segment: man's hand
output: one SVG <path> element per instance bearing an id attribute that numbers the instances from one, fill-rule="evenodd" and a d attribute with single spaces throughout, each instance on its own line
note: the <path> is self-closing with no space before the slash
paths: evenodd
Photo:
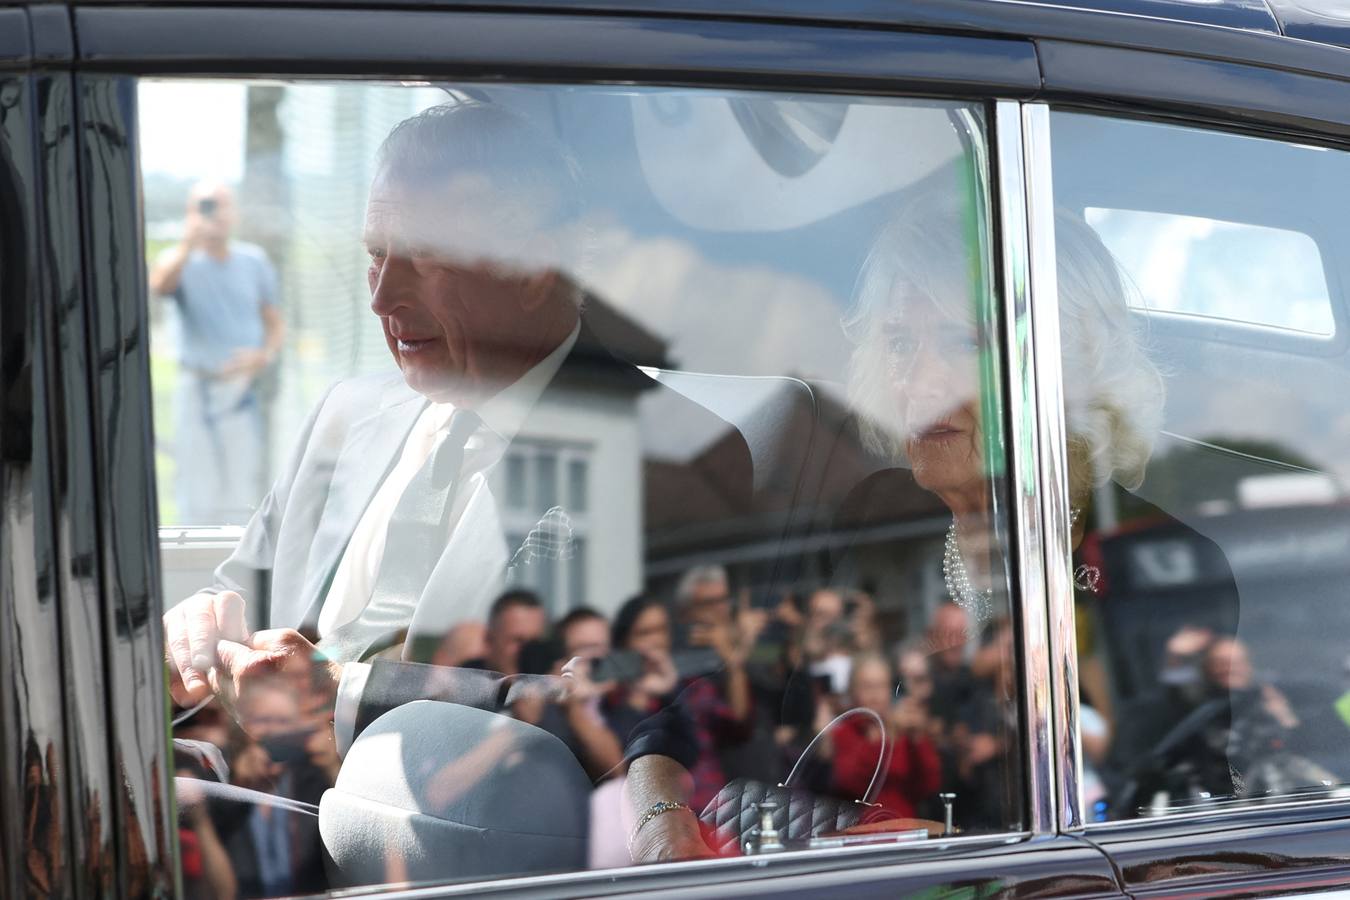
<path id="1" fill-rule="evenodd" d="M 163 620 L 166 659 L 171 696 L 180 706 L 189 707 L 211 696 L 212 687 L 208 680 L 210 671 L 218 664 L 217 645 L 222 640 L 246 642 L 249 636 L 245 622 L 243 597 L 232 591 L 223 591 L 215 594 L 201 593 L 192 596 L 166 613 Z"/>
<path id="2" fill-rule="evenodd" d="M 256 377 L 270 364 L 270 357 L 263 349 L 255 348 L 240 348 L 233 353 L 218 372 L 220 376 L 225 377 L 244 376 L 250 378 Z"/>
<path id="3" fill-rule="evenodd" d="M 217 642 L 216 653 L 220 665 L 212 669 L 210 678 L 213 691 L 237 708 L 244 707 L 250 693 L 262 684 L 281 685 L 301 699 L 301 708 L 317 719 L 330 719 L 341 674 L 341 665 L 330 661 L 309 641 L 293 629 L 273 629 L 255 633 L 246 643 L 224 640 Z M 248 716 L 244 714 L 239 723 L 248 731 Z"/>
<path id="4" fill-rule="evenodd" d="M 1265 711 L 1282 727 L 1286 729 L 1293 729 L 1299 727 L 1300 721 L 1286 696 L 1273 685 L 1267 684 L 1261 688 L 1262 701 Z"/>
<path id="5" fill-rule="evenodd" d="M 195 206 L 189 208 L 185 221 L 182 245 L 185 251 L 189 251 L 202 248 L 213 235 L 218 231 L 218 227 L 200 213 Z"/>
<path id="6" fill-rule="evenodd" d="M 338 697 L 338 684 L 342 677 L 342 665 L 331 661 L 295 629 L 272 629 L 255 633 L 245 645 L 235 641 L 221 641 L 216 646 L 216 656 L 221 663 L 211 670 L 211 687 L 227 706 L 239 711 L 239 724 L 248 732 L 247 696 L 260 687 L 280 687 L 297 697 L 313 728 L 332 720 L 333 705 Z"/>

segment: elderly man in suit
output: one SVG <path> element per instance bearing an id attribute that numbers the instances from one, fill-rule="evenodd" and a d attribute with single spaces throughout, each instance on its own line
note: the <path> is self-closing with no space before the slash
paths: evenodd
<path id="1" fill-rule="evenodd" d="M 399 372 L 347 380 L 332 387 L 308 419 L 295 452 L 253 518 L 237 550 L 216 572 L 216 584 L 189 598 L 165 615 L 166 654 L 174 699 L 187 705 L 217 693 L 242 694 L 266 678 L 290 677 L 329 697 L 339 751 L 382 712 L 416 699 L 445 699 L 489 709 L 508 704 L 514 683 L 488 673 L 410 664 L 430 661 L 445 634 L 458 622 L 484 619 L 510 567 L 546 563 L 568 539 L 567 521 L 559 509 L 539 510 L 541 523 L 522 547 L 508 548 L 487 476 L 517 434 L 529 432 L 531 417 L 565 376 L 620 379 L 639 389 L 663 390 L 639 370 L 608 355 L 586 326 L 582 290 L 564 268 L 579 257 L 580 183 L 567 154 L 515 115 L 493 106 L 469 103 L 432 108 L 398 125 L 382 145 L 365 221 L 371 303 Z M 255 603 L 254 618 L 270 627 L 250 634 L 246 626 L 245 603 Z M 681 401 L 691 419 L 712 415 L 688 401 Z M 748 449 L 739 481 L 751 485 Z"/>

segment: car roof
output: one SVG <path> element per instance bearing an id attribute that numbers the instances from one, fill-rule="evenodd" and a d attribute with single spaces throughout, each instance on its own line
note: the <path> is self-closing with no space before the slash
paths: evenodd
<path id="1" fill-rule="evenodd" d="M 461 9 L 479 11 L 555 11 L 821 23 L 826 25 L 864 24 L 1011 37 L 1061 39 L 1146 48 L 1218 58 L 1232 57 L 1281 68 L 1350 76 L 1350 64 L 1338 54 L 1350 46 L 1350 8 L 1345 0 L 55 0 L 33 8 L 63 5 L 75 7 L 158 6 L 334 8 Z M 1275 39 L 1263 50 L 1250 42 L 1254 38 Z M 24 0 L 0 0 L 0 7 L 21 5 Z M 1336 50 L 1329 58 L 1322 49 Z"/>

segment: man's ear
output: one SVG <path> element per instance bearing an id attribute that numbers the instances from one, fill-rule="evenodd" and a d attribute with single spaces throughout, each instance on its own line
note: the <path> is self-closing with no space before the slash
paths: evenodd
<path id="1" fill-rule="evenodd" d="M 524 274 L 525 285 L 522 295 L 522 306 L 526 312 L 536 312 L 555 296 L 555 292 L 559 290 L 562 279 L 562 275 L 555 269 L 551 269 Z"/>

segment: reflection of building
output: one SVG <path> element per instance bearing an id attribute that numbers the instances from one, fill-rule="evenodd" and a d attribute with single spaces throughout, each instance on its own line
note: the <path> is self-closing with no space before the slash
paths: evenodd
<path id="1" fill-rule="evenodd" d="M 728 429 L 686 460 L 648 459 L 645 464 L 648 579 L 652 590 L 669 590 L 685 568 L 705 562 L 726 565 L 736 585 L 749 585 L 763 600 L 792 587 L 822 583 L 865 589 L 874 595 L 883 624 L 895 637 L 911 622 L 920 622 L 946 596 L 940 570 L 943 538 L 951 516 L 934 495 L 916 486 L 906 470 L 883 472 L 884 463 L 864 448 L 851 411 L 832 395 L 835 389 L 784 378 L 773 380 L 766 395 L 733 422 L 750 447 L 755 463 L 755 494 L 751 510 L 734 510 L 721 478 L 738 437 Z M 722 395 L 735 391 L 737 379 L 726 379 Z"/>
<path id="2" fill-rule="evenodd" d="M 518 434 L 495 473 L 494 489 L 510 548 L 519 547 L 537 524 L 538 511 L 560 505 L 566 512 L 573 531 L 572 556 L 556 565 L 522 568 L 519 584 L 538 591 L 555 614 L 585 604 L 610 613 L 643 585 L 643 509 L 642 454 L 637 395 L 629 378 L 613 377 L 614 357 L 642 366 L 665 366 L 665 343 L 613 308 L 594 297 L 587 299 L 587 320 L 591 329 L 603 335 L 604 347 L 586 345 L 591 333 L 585 330 L 573 354 L 596 363 L 567 376 L 530 415 L 529 431 Z"/>

